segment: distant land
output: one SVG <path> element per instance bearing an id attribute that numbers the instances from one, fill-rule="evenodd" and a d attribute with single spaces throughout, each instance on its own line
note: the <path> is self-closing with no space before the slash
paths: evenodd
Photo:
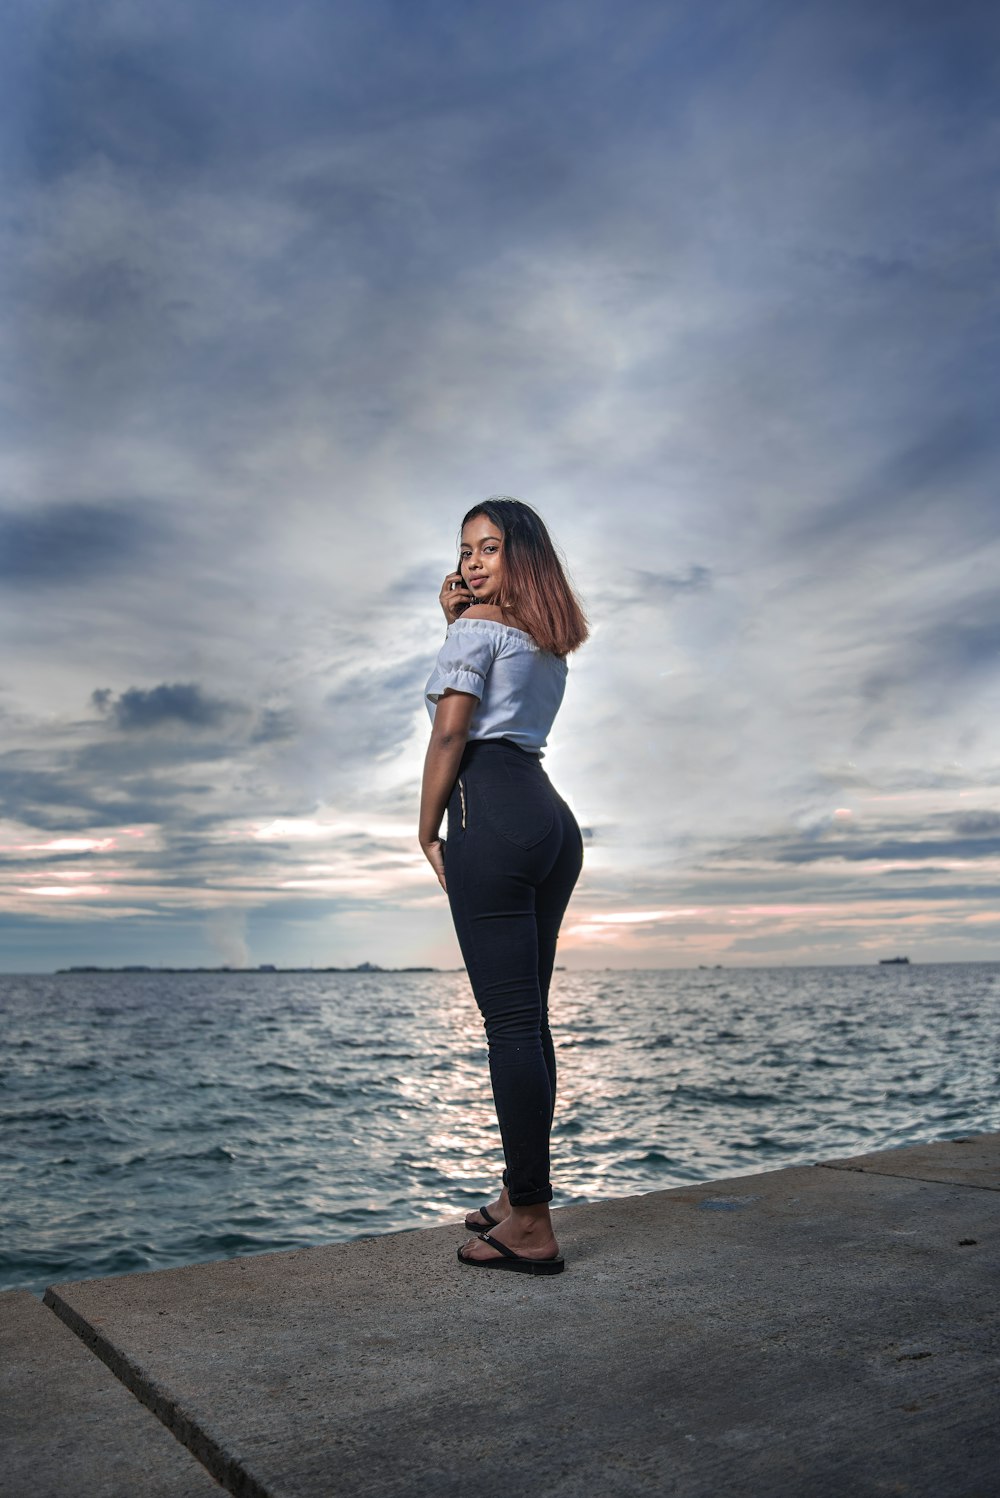
<path id="1" fill-rule="evenodd" d="M 213 967 L 199 966 L 157 966 L 141 964 L 131 964 L 114 967 L 94 965 L 75 965 L 55 970 L 57 974 L 108 973 L 262 973 L 266 974 L 352 972 L 360 973 L 427 972 L 448 971 L 429 966 L 414 966 L 398 968 L 384 968 L 368 961 L 352 967 L 318 966 L 300 967 L 279 967 L 274 964 L 263 963 L 256 966 L 239 967 L 228 964 Z"/>

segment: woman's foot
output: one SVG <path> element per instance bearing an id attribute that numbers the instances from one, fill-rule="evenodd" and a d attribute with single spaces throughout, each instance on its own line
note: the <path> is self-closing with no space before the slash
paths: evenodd
<path id="1" fill-rule="evenodd" d="M 558 1257 L 559 1247 L 553 1230 L 548 1203 L 531 1207 L 513 1208 L 498 1228 L 488 1230 L 489 1234 L 521 1257 L 543 1259 Z M 471 1261 L 497 1260 L 503 1256 L 489 1244 L 476 1237 L 469 1240 L 460 1251 L 461 1257 Z"/>
<path id="2" fill-rule="evenodd" d="M 472 1232 L 478 1233 L 484 1231 L 493 1232 L 495 1226 L 499 1226 L 507 1217 L 511 1211 L 507 1187 L 505 1185 L 496 1200 L 488 1204 L 486 1209 L 494 1221 L 491 1223 L 483 1219 L 482 1214 L 478 1209 L 466 1216 L 464 1225 Z"/>

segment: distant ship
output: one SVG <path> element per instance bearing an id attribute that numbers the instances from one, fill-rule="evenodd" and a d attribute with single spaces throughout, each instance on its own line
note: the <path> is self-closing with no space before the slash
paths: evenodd
<path id="1" fill-rule="evenodd" d="M 898 964 L 909 965 L 910 959 L 906 956 L 899 956 L 891 958 L 878 960 L 880 965 L 900 965 Z"/>

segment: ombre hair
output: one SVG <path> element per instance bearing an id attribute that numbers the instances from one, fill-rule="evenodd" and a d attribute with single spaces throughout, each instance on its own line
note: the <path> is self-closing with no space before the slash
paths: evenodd
<path id="1" fill-rule="evenodd" d="M 462 527 L 477 516 L 484 515 L 498 528 L 501 536 L 502 579 L 499 590 L 490 601 L 513 614 L 542 649 L 563 658 L 587 641 L 590 632 L 586 617 L 542 519 L 529 505 L 509 496 L 492 496 L 471 508 L 463 518 Z"/>

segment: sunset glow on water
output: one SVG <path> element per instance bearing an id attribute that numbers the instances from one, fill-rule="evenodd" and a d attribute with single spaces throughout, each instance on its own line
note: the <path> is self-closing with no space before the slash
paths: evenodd
<path id="1" fill-rule="evenodd" d="M 159 1267 L 452 1221 L 492 1195 L 502 1165 L 482 1027 L 464 972 L 415 974 L 92 974 L 0 979 L 4 1090 L 0 1118 L 1 1281 L 39 1289 L 53 1280 Z M 1000 1028 L 1000 965 L 555 973 L 551 1005 L 559 1074 L 553 1157 L 555 1205 L 614 1197 L 1000 1126 L 995 1038 Z"/>

